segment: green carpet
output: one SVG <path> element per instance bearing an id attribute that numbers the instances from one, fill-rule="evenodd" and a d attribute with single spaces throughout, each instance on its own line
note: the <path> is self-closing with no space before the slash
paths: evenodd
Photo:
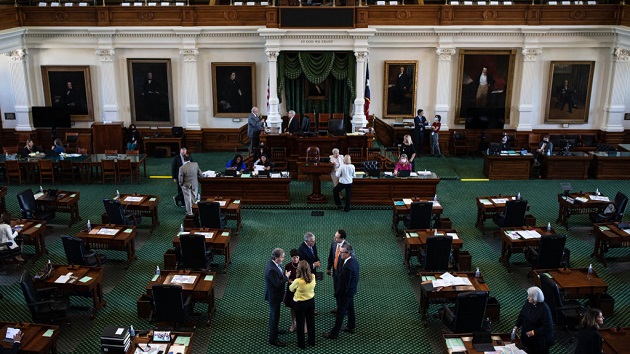
<path id="1" fill-rule="evenodd" d="M 291 206 L 245 206 L 242 213 L 243 229 L 232 245 L 232 264 L 226 273 L 216 275 L 216 309 L 209 328 L 204 325 L 203 316 L 199 318 L 193 345 L 193 353 L 295 352 L 298 348 L 294 334 L 281 335 L 281 339 L 289 343 L 286 349 L 278 349 L 267 344 L 268 307 L 263 298 L 264 268 L 274 246 L 288 251 L 299 246 L 305 231 L 312 231 L 316 236 L 321 258 L 325 260 L 335 230 L 342 227 L 348 231 L 348 241 L 354 245 L 361 268 L 359 288 L 355 303 L 357 312 L 357 334 L 344 334 L 336 341 L 321 338 L 321 334 L 332 329 L 334 318 L 328 311 L 334 307 L 332 281 L 328 276 L 316 286 L 316 307 L 320 313 L 316 316 L 317 345 L 308 352 L 325 353 L 349 352 L 354 353 L 442 353 L 440 337 L 446 329 L 438 319 L 430 318 L 426 329 L 418 313 L 419 281 L 415 275 L 408 275 L 403 265 L 403 241 L 395 238 L 390 228 L 392 210 L 388 207 L 361 207 L 346 213 L 335 210 L 331 205 L 306 205 L 305 199 L 311 188 L 310 182 L 291 182 Z M 542 226 L 555 221 L 558 211 L 556 194 L 560 192 L 559 181 L 533 180 L 521 181 L 461 182 L 459 178 L 481 178 L 481 158 L 441 158 L 421 157 L 415 168 L 435 171 L 444 179 L 438 186 L 438 197 L 464 242 L 464 249 L 471 252 L 473 265 L 482 271 L 491 289 L 491 296 L 497 297 L 501 305 L 501 321 L 492 324 L 494 331 L 507 331 L 512 328 L 518 312 L 526 297 L 525 290 L 534 283 L 527 275 L 528 267 L 516 266 L 511 274 L 499 263 L 500 240 L 491 236 L 496 228 L 490 221 L 486 222 L 486 234 L 482 235 L 474 226 L 476 214 L 475 196 L 519 193 L 531 203 L 531 212 Z M 151 235 L 148 231 L 149 219 L 143 220 L 136 243 L 138 259 L 125 272 L 123 252 L 104 251 L 108 258 L 104 288 L 107 304 L 92 321 L 86 311 L 71 311 L 72 326 L 63 326 L 59 344 L 59 353 L 99 353 L 99 334 L 107 324 L 132 325 L 138 330 L 153 328 L 152 324 L 136 316 L 136 300 L 142 294 L 157 265 L 162 266 L 162 256 L 183 219 L 184 210 L 174 206 L 171 198 L 176 189 L 171 179 L 146 179 L 139 185 L 56 185 L 59 189 L 81 190 L 80 211 L 84 221 L 98 222 L 103 211 L 102 199 L 113 195 L 117 188 L 122 193 L 151 193 L 160 196 L 159 213 L 161 224 Z M 615 315 L 605 319 L 605 326 L 627 325 L 630 321 L 630 294 L 624 289 L 630 280 L 627 263 L 612 260 L 607 268 L 590 258 L 594 241 L 587 215 L 571 216 L 568 243 L 573 267 L 586 267 L 590 262 L 609 285 L 609 293 L 615 298 Z M 21 267 L 13 265 L 4 266 L 0 278 L 0 290 L 5 296 L 0 302 L 0 320 L 30 321 L 30 315 L 25 305 L 17 280 L 22 269 L 39 270 L 48 258 L 42 257 Z M 59 237 L 63 234 L 76 234 L 83 224 L 67 228 L 68 215 L 59 213 L 54 221 L 55 231 L 46 238 L 52 263 L 65 263 L 65 257 Z M 571 181 L 574 190 L 599 190 L 606 195 L 630 191 L 630 181 L 587 181 Z M 204 153 L 193 156 L 204 170 L 221 170 L 230 153 Z M 148 163 L 148 174 L 153 175 L 170 175 L 170 159 L 152 159 Z M 7 209 L 16 217 L 19 212 L 15 193 L 34 185 L 10 185 L 7 197 Z M 570 334 L 559 330 L 553 353 L 571 353 L 575 345 L 569 342 Z M 289 309 L 282 309 L 281 328 L 288 329 L 290 322 Z M 608 255 L 627 258 L 629 249 L 614 249 Z M 90 305 L 87 299 L 72 297 L 72 305 Z M 324 182 L 322 188 L 331 200 L 331 184 Z M 324 216 L 311 216 L 311 210 L 324 210 Z M 524 262 L 522 255 L 514 255 L 512 262 Z M 195 310 L 205 313 L 205 304 L 198 304 Z M 439 305 L 431 305 L 429 314 L 436 313 Z M 33 253 L 33 247 L 27 246 L 24 252 Z M 564 228 L 555 225 L 557 232 L 565 232 Z M 223 262 L 223 256 L 217 256 L 215 262 Z"/>

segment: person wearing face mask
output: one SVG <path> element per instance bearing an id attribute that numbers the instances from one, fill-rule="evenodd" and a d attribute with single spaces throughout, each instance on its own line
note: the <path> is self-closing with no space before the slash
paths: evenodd
<path id="1" fill-rule="evenodd" d="M 550 140 L 549 135 L 545 135 L 542 141 L 540 141 L 536 150 L 534 154 L 534 166 L 537 168 L 535 172 L 538 178 L 541 178 L 540 172 L 540 167 L 542 163 L 542 156 L 546 155 L 550 155 L 553 151 L 553 144 Z"/>
<path id="2" fill-rule="evenodd" d="M 439 115 L 435 115 L 434 120 L 434 121 L 431 126 L 431 156 L 435 156 L 435 152 L 437 151 L 437 157 L 441 157 L 441 153 L 439 145 L 439 132 L 441 128 L 441 116 Z"/>
<path id="3" fill-rule="evenodd" d="M 412 171 L 412 164 L 408 161 L 407 156 L 406 154 L 401 154 L 401 155 L 395 167 L 394 171 L 394 175 L 398 175 L 399 170 L 400 171 L 406 171 L 404 170 Z"/>
<path id="4" fill-rule="evenodd" d="M 410 167 L 412 171 L 414 168 L 414 160 L 416 156 L 416 151 L 412 140 L 410 135 L 405 135 L 403 140 L 403 144 L 401 146 L 401 157 L 403 154 L 407 156 L 407 160 L 410 164 Z"/>
<path id="5" fill-rule="evenodd" d="M 511 150 L 511 142 L 510 144 L 508 135 L 503 134 L 501 141 L 501 150 L 503 151 L 507 150 Z"/>

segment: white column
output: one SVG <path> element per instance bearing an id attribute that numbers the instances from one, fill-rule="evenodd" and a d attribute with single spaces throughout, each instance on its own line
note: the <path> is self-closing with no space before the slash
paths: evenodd
<path id="1" fill-rule="evenodd" d="M 11 79 L 13 90 L 15 106 L 15 111 L 17 123 L 15 130 L 19 131 L 29 131 L 33 130 L 30 120 L 30 109 L 31 105 L 28 72 L 28 68 L 27 53 L 25 49 L 18 49 L 4 54 L 9 56 L 12 61 L 10 65 Z"/>
<path id="2" fill-rule="evenodd" d="M 600 129 L 607 132 L 624 132 L 623 120 L 626 108 L 624 99 L 627 95 L 630 82 L 630 50 L 623 48 L 614 48 L 612 55 L 612 64 L 611 77 L 609 89 L 609 98 L 607 104 L 604 109 L 604 118 L 601 122 Z"/>
<path id="3" fill-rule="evenodd" d="M 180 49 L 179 53 L 184 59 L 182 66 L 182 85 L 184 89 L 182 101 L 185 102 L 184 109 L 185 110 L 182 125 L 188 130 L 202 130 L 199 121 L 199 95 L 197 62 L 198 50 L 193 48 L 189 48 L 187 49 Z"/>
<path id="4" fill-rule="evenodd" d="M 437 48 L 436 53 L 438 57 L 438 75 L 436 100 L 435 113 L 441 116 L 441 130 L 449 130 L 449 115 L 451 96 L 451 61 L 452 57 L 457 51 L 453 48 Z"/>
<path id="5" fill-rule="evenodd" d="M 354 132 L 361 128 L 365 127 L 367 124 L 367 120 L 364 112 L 365 98 L 365 85 L 366 63 L 368 56 L 368 51 L 355 51 L 354 54 L 356 58 L 356 70 L 355 91 L 356 93 L 354 103 L 354 111 L 351 122 L 352 124 L 352 131 Z"/>
<path id="6" fill-rule="evenodd" d="M 104 121 L 123 121 L 123 118 L 119 116 L 119 109 L 117 99 L 118 98 L 117 91 L 115 68 L 114 60 L 115 54 L 114 49 L 96 49 L 95 54 L 99 57 L 101 72 L 101 78 L 99 81 L 101 85 L 102 97 L 102 117 L 95 117 L 95 121 L 100 118 Z"/>
<path id="7" fill-rule="evenodd" d="M 265 52 L 268 62 L 269 97 L 269 108 L 267 114 L 267 124 L 270 128 L 275 127 L 281 129 L 282 121 L 279 111 L 279 101 L 277 91 L 277 60 L 279 52 L 274 50 L 270 50 Z M 267 103 L 264 101 L 264 105 L 262 104 L 258 107 L 261 108 Z"/>
<path id="8" fill-rule="evenodd" d="M 519 131 L 532 131 L 534 116 L 533 95 L 535 82 L 534 79 L 540 83 L 539 75 L 536 75 L 538 66 L 538 57 L 542 54 L 542 50 L 539 48 L 523 48 L 522 52 L 523 56 L 523 68 L 518 107 L 518 117 L 516 122 L 511 122 L 511 127 L 517 122 L 516 130 Z"/>

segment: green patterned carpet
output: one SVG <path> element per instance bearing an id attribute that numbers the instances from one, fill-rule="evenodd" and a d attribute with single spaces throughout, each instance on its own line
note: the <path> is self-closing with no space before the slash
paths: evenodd
<path id="1" fill-rule="evenodd" d="M 263 270 L 273 248 L 282 246 L 286 251 L 299 245 L 305 232 L 310 231 L 316 235 L 321 257 L 325 259 L 335 230 L 342 227 L 348 231 L 348 241 L 354 245 L 361 268 L 359 288 L 356 301 L 358 331 L 354 335 L 343 333 L 337 341 L 322 339 L 321 334 L 333 328 L 334 316 L 328 312 L 334 307 L 332 280 L 328 277 L 318 283 L 316 290 L 316 307 L 320 313 L 316 316 L 317 345 L 309 352 L 328 353 L 346 352 L 367 353 L 441 353 L 440 336 L 446 329 L 437 318 L 430 318 L 426 329 L 418 313 L 419 283 L 417 276 L 409 275 L 403 265 L 403 241 L 394 237 L 390 228 L 392 209 L 384 207 L 362 207 L 343 214 L 330 205 L 311 206 L 303 203 L 310 190 L 310 182 L 291 182 L 292 202 L 290 207 L 259 206 L 243 208 L 243 229 L 238 237 L 233 238 L 232 263 L 227 273 L 216 275 L 216 308 L 209 327 L 204 326 L 203 316 L 199 318 L 193 346 L 193 353 L 297 352 L 297 340 L 294 334 L 281 335 L 281 340 L 290 343 L 284 350 L 267 345 L 268 307 L 263 298 Z M 59 353 L 100 353 L 99 334 L 107 324 L 132 325 L 138 330 L 153 328 L 152 324 L 136 316 L 136 300 L 143 292 L 157 265 L 162 266 L 162 256 L 183 219 L 184 210 L 174 206 L 171 198 L 176 189 L 171 179 L 144 179 L 141 185 L 57 185 L 61 188 L 81 191 L 80 209 L 83 220 L 98 221 L 103 210 L 102 199 L 113 195 L 118 188 L 121 193 L 150 193 L 160 195 L 159 213 L 161 224 L 151 235 L 148 231 L 148 218 L 140 227 L 136 244 L 138 259 L 125 271 L 123 267 L 124 253 L 107 251 L 105 290 L 106 306 L 90 321 L 88 311 L 76 310 L 71 311 L 71 326 L 62 327 L 59 346 Z M 494 331 L 507 331 L 512 328 L 518 312 L 526 297 L 525 290 L 534 283 L 526 274 L 529 267 L 517 266 L 511 274 L 499 263 L 500 240 L 491 236 L 496 227 L 488 220 L 484 236 L 475 227 L 475 197 L 479 195 L 519 193 L 531 203 L 531 212 L 541 225 L 555 220 L 558 210 L 556 195 L 560 191 L 559 182 L 542 180 L 487 182 L 461 182 L 459 178 L 481 178 L 482 158 L 427 158 L 417 161 L 416 168 L 432 170 L 445 179 L 438 186 L 438 196 L 445 208 L 445 216 L 450 217 L 464 241 L 464 249 L 472 253 L 473 266 L 481 269 L 491 289 L 491 295 L 497 297 L 501 305 L 501 321 L 492 324 Z M 4 265 L 0 274 L 0 290 L 5 296 L 0 302 L 0 320 L 30 321 L 30 315 L 25 305 L 17 280 L 22 269 L 40 270 L 48 258 L 44 257 L 22 266 Z M 612 261 L 607 269 L 598 263 L 592 264 L 609 285 L 609 293 L 615 298 L 615 315 L 605 319 L 606 326 L 627 325 L 630 321 L 630 293 L 623 289 L 630 280 L 627 262 Z M 593 261 L 590 257 L 594 241 L 587 216 L 574 216 L 570 218 L 569 244 L 572 267 L 585 267 Z M 52 263 L 65 263 L 65 257 L 60 240 L 61 234 L 75 234 L 83 225 L 67 228 L 68 214 L 59 214 L 54 222 L 55 230 L 46 240 Z M 606 195 L 613 195 L 619 190 L 629 193 L 630 181 L 588 181 L 571 181 L 574 190 L 599 190 Z M 202 168 L 220 170 L 231 153 L 207 153 L 194 155 Z M 170 175 L 170 159 L 150 159 L 148 165 L 149 175 Z M 567 332 L 559 331 L 553 353 L 571 353 L 574 347 Z M 10 185 L 7 198 L 7 207 L 16 217 L 19 212 L 15 193 L 33 185 Z M 289 309 L 282 309 L 281 328 L 288 329 L 290 322 Z M 608 255 L 628 258 L 629 249 L 614 249 Z M 73 296 L 72 305 L 88 306 L 90 301 Z M 331 183 L 323 183 L 323 188 L 330 200 Z M 311 210 L 324 210 L 324 216 L 311 216 Z M 514 255 L 512 262 L 524 262 L 522 255 Z M 205 313 L 205 304 L 198 304 L 196 310 Z M 432 305 L 429 314 L 437 313 L 438 305 Z M 32 247 L 26 246 L 25 253 L 33 253 Z M 215 261 L 222 262 L 220 255 Z"/>

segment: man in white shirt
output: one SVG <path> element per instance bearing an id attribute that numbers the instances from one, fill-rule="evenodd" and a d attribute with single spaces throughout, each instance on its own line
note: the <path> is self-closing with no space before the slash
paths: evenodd
<path id="1" fill-rule="evenodd" d="M 352 187 L 353 178 L 355 178 L 355 168 L 351 161 L 350 155 L 345 155 L 343 163 L 338 169 L 335 175 L 339 178 L 339 183 L 334 187 L 333 191 L 333 195 L 336 206 L 337 205 L 338 209 L 342 209 L 341 202 L 339 193 L 345 189 L 345 206 L 343 209 L 346 213 L 350 211 L 350 201 L 351 197 Z"/>

